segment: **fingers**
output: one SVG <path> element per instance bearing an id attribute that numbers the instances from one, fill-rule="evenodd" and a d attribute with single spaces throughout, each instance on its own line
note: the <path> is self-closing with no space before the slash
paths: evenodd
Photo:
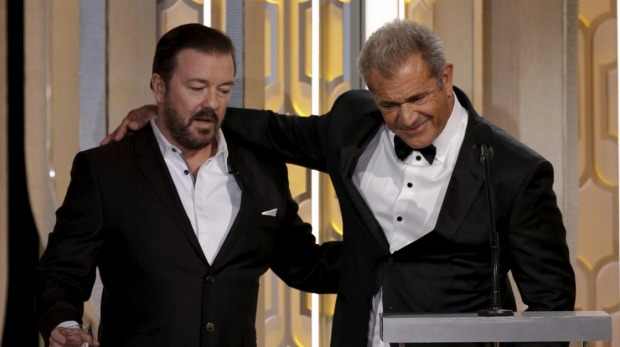
<path id="1" fill-rule="evenodd" d="M 145 126 L 149 121 L 153 117 L 157 115 L 157 107 L 154 105 L 145 105 L 133 110 L 129 113 L 127 119 L 131 122 L 128 124 L 132 130 L 137 130 Z"/>
<path id="2" fill-rule="evenodd" d="M 100 145 L 104 145 L 111 142 L 120 141 L 127 133 L 129 129 L 134 131 L 139 129 L 142 127 L 135 121 L 130 121 L 127 116 L 116 129 L 111 133 L 106 136 L 100 143 Z"/>
<path id="3" fill-rule="evenodd" d="M 49 347 L 63 347 L 66 342 L 66 340 L 65 336 L 61 333 L 60 328 L 55 328 L 51 333 L 51 334 L 49 338 L 49 343 L 50 341 Z"/>
<path id="4" fill-rule="evenodd" d="M 126 117 L 115 131 L 111 134 L 115 142 L 116 141 L 120 141 L 127 133 L 127 129 L 129 121 L 128 121 Z"/>
<path id="5" fill-rule="evenodd" d="M 131 110 L 116 129 L 105 137 L 100 143 L 101 146 L 114 141 L 119 141 L 126 136 L 129 131 L 136 131 L 144 127 L 149 122 L 151 118 L 157 115 L 157 107 L 154 105 L 146 105 L 135 109 Z"/>
<path id="6" fill-rule="evenodd" d="M 94 336 L 90 335 L 85 339 L 87 343 L 88 341 L 88 346 L 95 347 L 101 346 L 99 342 Z"/>
<path id="7" fill-rule="evenodd" d="M 114 137 L 114 133 L 110 134 L 105 137 L 100 141 L 99 145 L 104 145 L 111 142 L 112 141 Z"/>
<path id="8" fill-rule="evenodd" d="M 89 327 L 87 330 L 74 330 L 70 328 L 56 327 L 51 333 L 49 340 L 49 347 L 81 346 L 83 342 L 88 342 L 90 346 L 97 347 L 101 345 L 98 340 L 92 336 L 92 332 Z"/>
<path id="9" fill-rule="evenodd" d="M 119 141 L 125 135 L 123 134 L 119 136 L 118 133 L 126 130 L 122 129 L 119 125 L 119 127 L 111 133 L 109 134 L 101 140 L 100 145 L 104 145 L 114 141 Z"/>

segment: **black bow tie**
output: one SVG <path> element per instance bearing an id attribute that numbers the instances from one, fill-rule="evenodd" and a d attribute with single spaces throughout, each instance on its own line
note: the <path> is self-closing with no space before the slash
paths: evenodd
<path id="1" fill-rule="evenodd" d="M 397 136 L 394 136 L 394 142 L 395 152 L 399 160 L 403 161 L 405 159 L 411 154 L 414 149 L 407 145 L 404 141 Z M 428 162 L 430 164 L 432 164 L 434 160 L 436 154 L 436 150 L 435 146 L 431 144 L 431 145 L 421 149 L 415 149 L 421 153 Z"/>

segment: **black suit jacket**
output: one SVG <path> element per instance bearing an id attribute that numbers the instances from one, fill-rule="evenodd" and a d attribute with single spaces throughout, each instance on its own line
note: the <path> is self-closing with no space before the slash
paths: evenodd
<path id="1" fill-rule="evenodd" d="M 472 127 L 481 122 L 489 123 L 478 115 L 463 92 L 454 88 L 460 102 L 467 110 L 469 118 L 465 136 L 434 231 L 391 255 L 388 242 L 381 228 L 353 182 L 352 177 L 360 155 L 383 123 L 382 117 L 369 92 L 360 90 L 346 92 L 336 100 L 330 112 L 320 117 L 304 117 L 277 115 L 272 112 L 230 109 L 223 127 L 242 136 L 249 142 L 271 151 L 287 161 L 328 173 L 338 196 L 344 227 L 344 248 L 342 270 L 332 332 L 332 346 L 366 346 L 372 299 L 382 285 L 385 312 L 474 312 L 491 306 L 491 254 L 489 246 L 490 221 L 484 186 L 484 172 L 478 156 L 472 155 Z M 530 310 L 574 310 L 575 281 L 565 237 L 565 230 L 553 189 L 553 168 L 548 161 L 489 122 L 492 130 L 492 146 L 495 154 L 491 162 L 492 185 L 495 192 L 495 218 L 501 245 L 501 288 L 504 292 L 502 307 L 515 309 L 514 298 L 508 285 L 507 272 L 511 270 L 523 300 Z"/>
<path id="2" fill-rule="evenodd" d="M 66 198 L 57 212 L 57 221 L 36 274 L 36 314 L 41 332 L 46 344 L 52 329 L 62 321 L 72 320 L 81 321 L 84 301 L 90 296 L 98 266 L 104 288 L 102 297 L 99 336 L 103 347 L 140 346 L 194 347 L 199 346 L 256 346 L 255 319 L 260 277 L 269 267 L 288 284 L 300 289 L 318 292 L 336 292 L 338 279 L 337 262 L 341 249 L 339 243 L 326 243 L 319 248 L 308 226 L 297 215 L 298 206 L 290 196 L 285 163 L 237 146 L 234 136 L 228 137 L 229 164 L 242 191 L 242 200 L 236 220 L 212 264 L 207 262 L 183 206 L 149 125 L 120 142 L 82 152 L 75 157 Z M 278 208 L 276 216 L 264 216 L 262 212 Z"/>

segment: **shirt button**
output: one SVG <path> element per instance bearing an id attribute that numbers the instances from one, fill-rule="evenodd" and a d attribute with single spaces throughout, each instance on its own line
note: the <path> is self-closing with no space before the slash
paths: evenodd
<path id="1" fill-rule="evenodd" d="M 206 325 L 206 330 L 209 332 L 213 332 L 215 330 L 215 326 L 212 322 L 208 322 Z"/>
<path id="2" fill-rule="evenodd" d="M 416 158 L 417 161 L 420 161 L 421 160 L 421 156 L 419 155 L 417 155 Z"/>
<path id="3" fill-rule="evenodd" d="M 413 186 L 412 183 L 407 183 L 407 187 L 411 188 Z"/>
<path id="4" fill-rule="evenodd" d="M 396 219 L 398 220 L 396 221 L 400 221 L 398 222 L 402 221 L 403 218 L 400 216 L 399 215 Z"/>
<path id="5" fill-rule="evenodd" d="M 209 283 L 214 283 L 214 277 L 210 275 L 208 275 L 205 279 L 206 282 Z"/>
<path id="6" fill-rule="evenodd" d="M 184 174 L 187 175 L 189 174 L 189 170 L 184 170 Z"/>

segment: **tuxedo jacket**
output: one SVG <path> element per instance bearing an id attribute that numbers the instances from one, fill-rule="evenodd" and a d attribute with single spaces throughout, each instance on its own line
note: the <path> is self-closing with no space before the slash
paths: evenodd
<path id="1" fill-rule="evenodd" d="M 368 91 L 358 90 L 346 92 L 337 99 L 329 112 L 321 116 L 306 117 L 279 115 L 266 111 L 230 109 L 223 127 L 243 137 L 249 142 L 270 151 L 286 161 L 328 173 L 337 195 L 342 216 L 344 248 L 340 282 L 334 316 L 331 346 L 366 346 L 373 295 L 382 287 L 384 312 L 433 313 L 475 312 L 492 306 L 492 271 L 490 243 L 490 215 L 484 186 L 485 174 L 476 151 L 472 130 L 480 122 L 491 126 L 490 141 L 494 154 L 490 163 L 491 185 L 494 192 L 494 217 L 501 247 L 499 277 L 503 308 L 516 309 L 507 274 L 511 270 L 523 301 L 530 310 L 574 310 L 575 280 L 569 257 L 562 217 L 553 189 L 553 167 L 547 160 L 478 115 L 463 92 L 455 88 L 456 97 L 468 112 L 468 122 L 465 135 L 434 231 L 392 254 L 383 231 L 352 180 L 358 159 L 384 122 L 379 110 Z"/>
<path id="2" fill-rule="evenodd" d="M 46 343 L 53 328 L 61 322 L 70 320 L 81 321 L 84 303 L 90 296 L 98 266 L 103 287 L 99 336 L 102 347 L 256 346 L 255 320 L 260 277 L 269 267 L 288 284 L 299 289 L 321 293 L 337 291 L 340 242 L 316 244 L 309 225 L 301 221 L 297 214 L 298 207 L 289 193 L 286 165 L 282 162 L 238 146 L 234 136 L 226 137 L 229 153 L 228 163 L 242 191 L 240 210 L 212 265 L 207 261 L 178 195 L 151 128 L 148 126 L 119 142 L 78 153 L 74 160 L 66 198 L 57 212 L 57 221 L 36 273 L 36 314 L 40 330 Z M 276 208 L 276 215 L 262 214 Z"/>

